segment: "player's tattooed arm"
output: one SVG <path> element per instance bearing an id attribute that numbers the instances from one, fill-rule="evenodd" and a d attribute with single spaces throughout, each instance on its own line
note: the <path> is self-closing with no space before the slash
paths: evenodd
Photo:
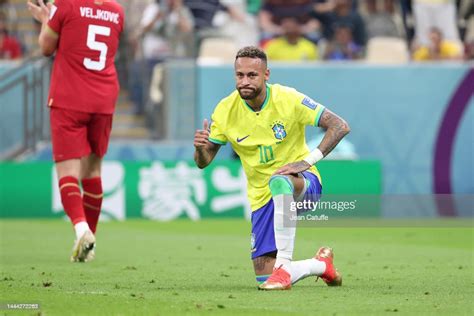
<path id="1" fill-rule="evenodd" d="M 305 171 L 311 167 L 312 166 L 305 161 L 303 160 L 301 161 L 293 162 L 285 165 L 276 171 L 274 174 L 289 175 L 295 175 L 301 172 Z"/>
<path id="2" fill-rule="evenodd" d="M 323 112 L 319 121 L 319 126 L 325 129 L 326 131 L 325 135 L 318 148 L 324 156 L 327 156 L 335 147 L 344 136 L 350 132 L 349 126 L 345 120 L 340 117 L 326 108 Z M 302 172 L 310 168 L 311 166 L 307 161 L 303 160 L 301 161 L 293 162 L 285 165 L 276 171 L 274 174 L 288 175 L 295 174 Z"/>
<path id="3" fill-rule="evenodd" d="M 194 160 L 197 166 L 202 169 L 208 166 L 212 161 L 220 148 L 220 145 L 213 143 L 209 141 L 209 134 L 210 136 L 208 122 L 209 121 L 205 120 L 204 121 L 202 130 L 198 130 L 195 132 L 194 141 L 195 151 L 194 156 Z"/>
<path id="4" fill-rule="evenodd" d="M 326 130 L 326 132 L 318 148 L 322 152 L 324 156 L 327 156 L 336 146 L 344 136 L 350 132 L 350 128 L 347 122 L 343 119 L 334 113 L 327 109 L 326 108 L 323 112 L 319 121 L 319 126 Z"/>
<path id="5" fill-rule="evenodd" d="M 205 168 L 206 167 L 211 163 L 218 151 L 221 145 L 215 144 L 207 140 L 207 144 L 201 147 L 196 147 L 196 144 L 195 147 L 194 160 L 197 166 L 201 169 Z"/>

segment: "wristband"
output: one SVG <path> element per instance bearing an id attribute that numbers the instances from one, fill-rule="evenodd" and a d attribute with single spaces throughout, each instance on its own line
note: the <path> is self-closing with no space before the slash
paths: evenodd
<path id="1" fill-rule="evenodd" d="M 312 165 L 316 164 L 319 160 L 323 159 L 324 157 L 323 153 L 321 152 L 319 148 L 316 148 L 305 158 L 303 160 L 312 166 Z"/>

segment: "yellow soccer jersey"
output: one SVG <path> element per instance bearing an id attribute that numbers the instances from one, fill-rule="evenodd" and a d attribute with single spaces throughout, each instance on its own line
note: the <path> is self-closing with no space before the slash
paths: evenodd
<path id="1" fill-rule="evenodd" d="M 212 115 L 211 131 L 209 139 L 213 143 L 224 145 L 229 141 L 235 152 L 240 156 L 247 179 L 248 197 L 253 211 L 257 210 L 270 200 L 271 194 L 268 184 L 271 175 L 278 169 L 288 163 L 299 161 L 305 158 L 309 153 L 305 138 L 305 125 L 317 126 L 324 107 L 310 98 L 292 88 L 276 84 L 267 84 L 267 96 L 264 104 L 259 112 L 253 111 L 240 96 L 237 90 L 219 102 Z M 314 165 L 309 171 L 313 172 L 322 182 L 318 171 Z"/>

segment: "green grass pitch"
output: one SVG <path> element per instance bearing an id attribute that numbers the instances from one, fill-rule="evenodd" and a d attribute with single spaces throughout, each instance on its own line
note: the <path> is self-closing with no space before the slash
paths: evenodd
<path id="1" fill-rule="evenodd" d="M 0 303 L 3 307 L 0 314 L 15 315 L 245 315 L 384 315 L 393 314 L 434 315 L 468 315 L 474 313 L 473 232 L 473 227 L 403 228 L 300 228 L 297 233 L 295 260 L 311 257 L 321 244 L 334 247 L 336 265 L 344 276 L 342 288 L 330 288 L 320 281 L 316 283 L 313 277 L 305 279 L 294 286 L 291 291 L 273 292 L 257 291 L 249 253 L 250 243 L 248 222 L 237 220 L 217 220 L 196 222 L 182 221 L 159 223 L 143 220 L 103 223 L 99 226 L 97 256 L 95 261 L 85 264 L 69 263 L 73 234 L 70 224 L 55 220 L 1 220 L 0 224 L 1 240 Z M 4 309 L 6 303 L 40 303 L 40 311 L 17 311 Z"/>

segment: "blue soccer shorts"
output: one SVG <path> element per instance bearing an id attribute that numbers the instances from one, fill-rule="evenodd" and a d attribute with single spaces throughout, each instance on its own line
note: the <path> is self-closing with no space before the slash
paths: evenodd
<path id="1" fill-rule="evenodd" d="M 276 248 L 274 232 L 274 208 L 273 199 L 270 199 L 265 205 L 252 213 L 251 220 L 252 227 L 251 242 L 251 258 L 254 259 L 256 258 L 277 250 Z M 306 200 L 315 202 L 319 200 L 322 192 L 322 187 L 316 175 L 310 172 L 306 171 L 302 173 L 302 174 L 305 179 L 305 192 L 294 200 L 301 201 Z"/>

